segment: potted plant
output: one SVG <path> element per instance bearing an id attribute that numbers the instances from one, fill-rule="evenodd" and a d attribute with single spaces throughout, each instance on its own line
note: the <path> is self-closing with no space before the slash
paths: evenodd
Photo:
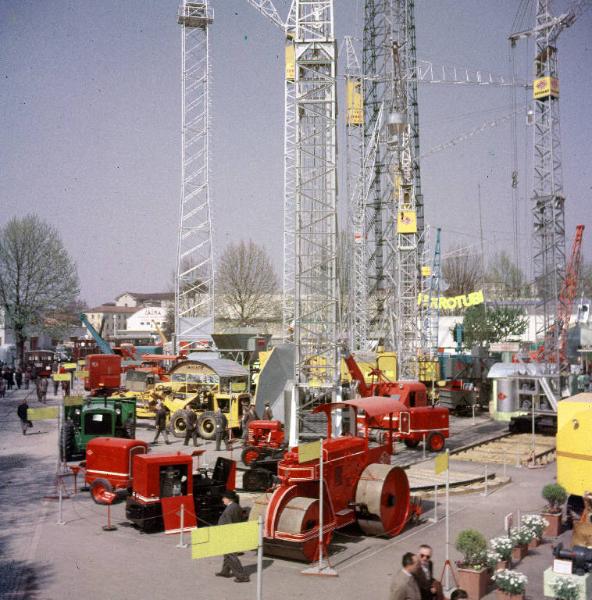
<path id="1" fill-rule="evenodd" d="M 463 559 L 457 562 L 458 570 L 458 581 L 459 587 L 463 588 L 471 599 L 478 600 L 484 596 L 487 590 L 487 586 L 489 577 L 487 566 L 487 543 L 483 535 L 478 531 L 471 529 L 467 529 L 460 532 L 457 537 L 455 545 L 456 549 L 463 555 Z"/>
<path id="2" fill-rule="evenodd" d="M 496 553 L 499 557 L 495 570 L 498 570 L 507 568 L 512 556 L 513 542 L 508 536 L 500 536 L 490 540 L 490 547 L 492 551 Z"/>
<path id="3" fill-rule="evenodd" d="M 521 525 L 520 527 L 514 528 L 510 531 L 510 538 L 513 545 L 512 552 L 512 559 L 516 562 L 518 562 L 526 556 L 528 552 L 528 545 L 532 539 L 533 535 L 531 530 Z"/>
<path id="4" fill-rule="evenodd" d="M 544 537 L 556 537 L 560 534 L 561 530 L 562 508 L 567 498 L 567 492 L 560 484 L 546 484 L 542 491 L 542 497 L 546 500 L 547 504 L 541 515 L 550 523 L 543 532 Z"/>
<path id="5" fill-rule="evenodd" d="M 521 525 L 526 528 L 531 530 L 533 536 L 531 541 L 529 544 L 529 548 L 536 548 L 541 543 L 543 534 L 546 528 L 550 523 L 540 515 L 533 514 L 531 515 L 524 515 L 521 519 Z"/>
<path id="6" fill-rule="evenodd" d="M 555 595 L 556 600 L 578 600 L 579 596 L 580 596 L 578 586 L 574 580 L 566 577 L 556 577 L 550 584 L 551 589 Z"/>
<path id="7" fill-rule="evenodd" d="M 528 582 L 527 577 L 522 573 L 506 569 L 504 570 L 496 571 L 492 578 L 497 588 L 496 591 L 496 598 L 499 600 L 523 600 L 526 585 Z"/>

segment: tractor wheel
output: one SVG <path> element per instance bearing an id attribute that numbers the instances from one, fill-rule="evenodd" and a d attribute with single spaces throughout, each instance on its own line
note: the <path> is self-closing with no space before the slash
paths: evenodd
<path id="1" fill-rule="evenodd" d="M 111 483 L 107 480 L 103 478 L 96 478 L 92 483 L 90 487 L 90 493 L 93 500 L 96 504 L 102 505 L 106 505 L 112 502 L 107 501 L 104 496 L 105 492 L 109 493 L 113 493 L 113 487 Z"/>
<path id="2" fill-rule="evenodd" d="M 203 413 L 199 418 L 197 422 L 197 427 L 198 433 L 200 437 L 206 440 L 212 440 L 215 436 L 216 426 L 214 413 L 210 411 Z"/>
<path id="3" fill-rule="evenodd" d="M 426 440 L 426 444 L 427 448 L 430 452 L 439 452 L 443 450 L 445 445 L 445 439 L 443 435 L 439 432 L 431 432 L 428 436 Z"/>
<path id="4" fill-rule="evenodd" d="M 405 438 L 404 443 L 407 448 L 415 448 L 419 445 L 420 441 L 418 440 L 410 439 L 406 439 Z"/>
<path id="5" fill-rule="evenodd" d="M 241 454 L 241 460 L 246 466 L 250 466 L 253 462 L 260 459 L 262 454 L 259 448 L 251 446 L 246 446 L 248 447 L 244 448 Z"/>
<path id="6" fill-rule="evenodd" d="M 60 445 L 60 455 L 62 461 L 70 461 L 75 452 L 75 434 L 74 423 L 68 419 L 62 426 Z"/>
<path id="7" fill-rule="evenodd" d="M 170 430 L 174 437 L 179 438 L 184 438 L 186 434 L 187 428 L 186 415 L 184 410 L 176 410 L 173 414 L 170 420 Z"/>

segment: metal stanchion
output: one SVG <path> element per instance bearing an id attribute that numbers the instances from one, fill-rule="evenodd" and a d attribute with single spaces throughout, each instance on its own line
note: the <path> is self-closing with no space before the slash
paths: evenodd
<path id="1" fill-rule="evenodd" d="M 488 494 L 488 466 L 489 465 L 485 464 L 485 469 L 484 486 L 484 490 L 481 495 L 486 497 Z"/>
<path id="2" fill-rule="evenodd" d="M 436 523 L 438 522 L 438 486 L 437 483 L 434 487 L 434 514 L 433 518 L 429 519 L 431 522 Z"/>
<path id="3" fill-rule="evenodd" d="M 65 525 L 65 521 L 63 519 L 63 480 L 61 474 L 58 478 L 58 519 L 56 523 L 58 525 Z"/>
<path id="4" fill-rule="evenodd" d="M 427 458 L 426 457 L 426 435 L 424 432 L 423 437 L 423 447 L 422 451 L 423 455 L 423 459 Z"/>
<path id="5" fill-rule="evenodd" d="M 257 553 L 257 600 L 262 600 L 262 570 L 263 548 L 263 517 L 260 515 L 258 518 L 259 531 L 259 535 Z"/>
<path id="6" fill-rule="evenodd" d="M 180 534 L 179 543 L 175 546 L 178 548 L 187 548 L 187 544 L 184 543 L 184 506 L 185 505 L 181 504 L 180 509 Z"/>
<path id="7" fill-rule="evenodd" d="M 107 504 L 107 525 L 101 528 L 105 531 L 112 531 L 117 530 L 117 527 L 111 523 L 111 503 Z"/>
<path id="8" fill-rule="evenodd" d="M 475 425 L 476 423 L 476 419 L 475 414 L 476 410 L 476 406 L 473 402 L 472 407 L 472 424 Z"/>

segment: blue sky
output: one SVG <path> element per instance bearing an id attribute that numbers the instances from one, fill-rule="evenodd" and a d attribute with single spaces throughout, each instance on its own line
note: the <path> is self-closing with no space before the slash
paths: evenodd
<path id="1" fill-rule="evenodd" d="M 181 103 L 181 33 L 176 21 L 176 0 L 130 0 L 119 2 L 0 0 L 0 132 L 0 226 L 13 216 L 34 212 L 58 227 L 79 268 L 83 298 L 92 304 L 108 301 L 122 291 L 160 291 L 168 288 L 174 267 L 180 186 Z M 280 272 L 282 243 L 283 46 L 282 33 L 243 0 L 212 0 L 216 20 L 211 28 L 211 183 L 216 253 L 220 253 L 229 241 L 251 238 L 267 246 Z M 442 227 L 444 249 L 457 245 L 480 247 L 477 189 L 480 185 L 485 250 L 489 257 L 501 249 L 512 251 L 511 191 L 512 147 L 509 120 L 421 162 L 427 222 Z M 418 58 L 510 75 L 508 41 L 519 2 L 504 0 L 417 0 L 416 5 Z M 592 10 L 588 10 L 559 40 L 562 135 L 568 248 L 577 223 L 586 223 L 585 254 L 592 258 L 592 177 L 590 141 L 592 130 Z M 511 112 L 509 90 L 421 84 L 419 97 L 422 153 Z M 518 116 L 521 257 L 524 268 L 529 269 L 530 227 L 529 206 L 531 131 L 525 127 L 525 108 Z M 335 0 L 337 38 L 361 35 L 361 0 Z M 529 79 L 533 45 L 521 44 L 516 55 L 519 76 Z M 289 2 L 277 0 L 278 9 L 286 15 Z M 564 11 L 569 2 L 555 2 L 554 12 Z M 342 212 L 347 204 L 344 192 L 339 199 Z"/>

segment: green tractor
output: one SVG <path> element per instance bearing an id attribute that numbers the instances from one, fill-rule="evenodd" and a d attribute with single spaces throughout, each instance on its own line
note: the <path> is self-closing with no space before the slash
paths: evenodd
<path id="1" fill-rule="evenodd" d="M 99 397 L 88 397 L 84 399 L 68 398 L 64 408 L 64 421 L 61 429 L 60 444 L 61 458 L 66 461 L 71 460 L 74 456 L 84 454 L 89 440 L 98 437 L 106 437 L 135 438 L 136 420 L 136 399 L 132 397 L 121 398 Z"/>

